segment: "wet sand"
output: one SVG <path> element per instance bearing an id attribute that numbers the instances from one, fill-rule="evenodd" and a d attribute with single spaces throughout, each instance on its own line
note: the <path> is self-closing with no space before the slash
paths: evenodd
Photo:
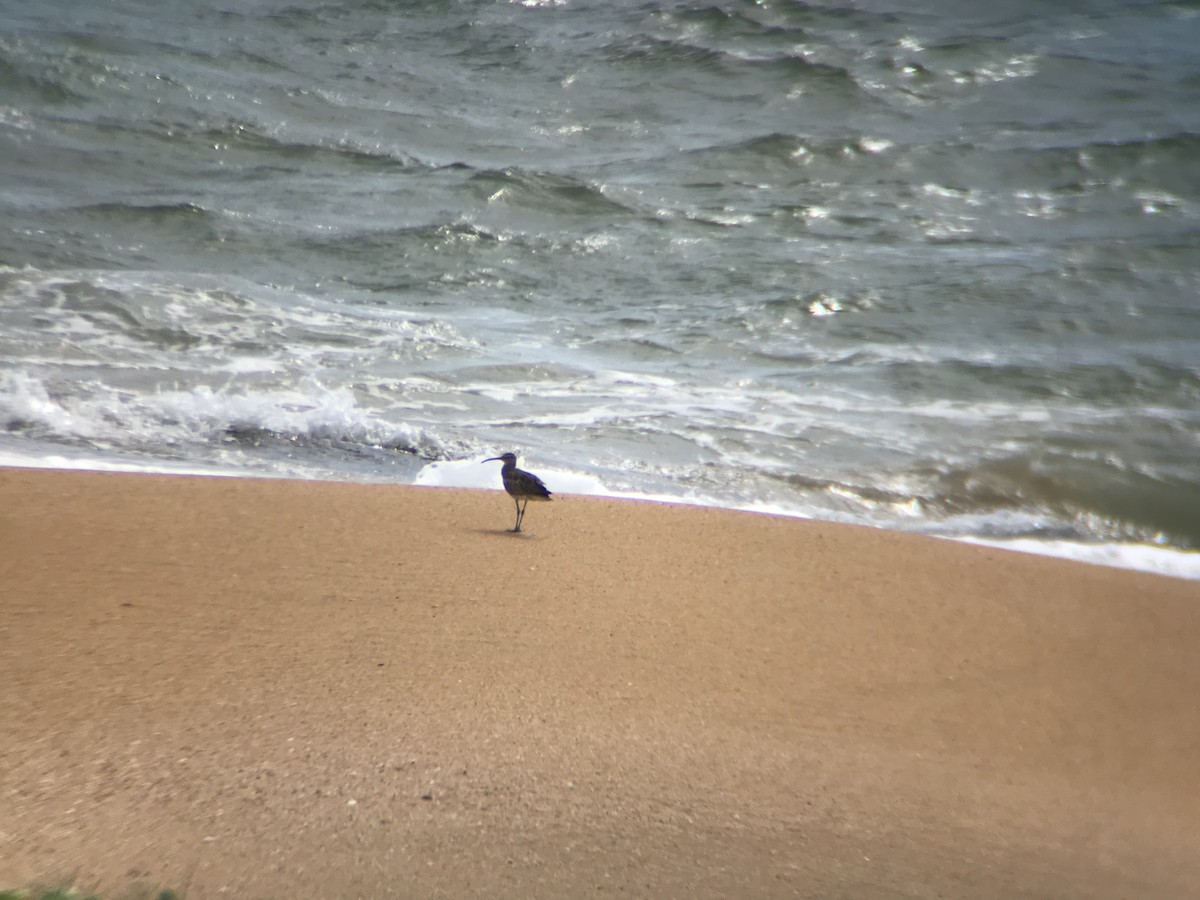
<path id="1" fill-rule="evenodd" d="M 508 534 L 513 505 L 501 492 L 279 481 L 0 469 L 0 887 L 69 883 L 117 897 L 139 888 L 169 888 L 187 897 L 402 897 L 1195 897 L 1200 873 L 1200 583 L 894 533 L 727 511 L 567 496 L 530 508 L 523 535 Z"/>

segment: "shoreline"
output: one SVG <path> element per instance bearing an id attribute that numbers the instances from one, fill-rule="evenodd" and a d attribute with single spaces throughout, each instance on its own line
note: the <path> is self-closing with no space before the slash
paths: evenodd
<path id="1" fill-rule="evenodd" d="M 0 621 L 9 679 L 0 698 L 0 795 L 11 814 L 0 834 L 0 889 L 69 878 L 83 889 L 119 894 L 141 883 L 194 896 L 580 896 L 619 891 L 646 896 L 1185 896 L 1200 879 L 1200 777 L 1193 766 L 1199 695 L 1200 589 L 1188 581 L 877 529 L 707 508 L 566 495 L 530 510 L 526 535 L 508 535 L 511 502 L 496 491 L 244 478 L 103 473 L 0 468 Z"/>
<path id="2" fill-rule="evenodd" d="M 576 496 L 590 496 L 755 514 L 860 527 L 993 547 L 997 549 L 1200 582 L 1200 552 L 1164 545 L 1104 542 L 1092 544 L 1068 540 L 1028 538 L 990 538 L 973 535 L 943 535 L 928 531 L 909 531 L 887 526 L 819 519 L 782 508 L 758 506 L 726 507 L 662 495 L 627 494 L 608 491 L 590 479 L 567 475 L 575 490 L 566 492 Z M 474 464 L 462 461 L 427 465 L 413 482 L 295 478 L 291 476 L 191 466 L 148 468 L 140 464 L 103 462 L 98 460 L 72 460 L 66 457 L 51 457 L 46 460 L 30 460 L 0 453 L 0 471 L 7 468 L 73 472 L 158 475 L 184 477 L 244 478 L 283 481 L 297 480 L 319 483 L 414 487 L 437 487 L 499 490 L 493 479 L 464 478 L 436 473 L 430 481 L 421 479 L 429 470 Z"/>

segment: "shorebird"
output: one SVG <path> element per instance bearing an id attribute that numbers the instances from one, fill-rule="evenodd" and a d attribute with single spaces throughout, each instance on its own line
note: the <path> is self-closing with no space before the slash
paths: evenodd
<path id="1" fill-rule="evenodd" d="M 518 468 L 516 455 L 510 452 L 483 461 L 503 461 L 501 473 L 504 487 L 506 491 L 514 500 L 517 510 L 516 523 L 511 532 L 520 532 L 526 506 L 529 500 L 546 501 L 551 500 L 551 493 L 537 476 Z"/>

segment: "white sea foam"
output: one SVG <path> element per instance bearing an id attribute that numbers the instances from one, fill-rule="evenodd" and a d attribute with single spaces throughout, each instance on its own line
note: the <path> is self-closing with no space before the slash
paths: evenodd
<path id="1" fill-rule="evenodd" d="M 71 404 L 52 397 L 43 382 L 23 371 L 14 371 L 0 374 L 0 425 L 10 425 L 14 423 L 33 423 L 44 426 L 57 433 L 86 437 L 96 436 L 104 427 L 89 410 L 83 410 Z"/>
<path id="2" fill-rule="evenodd" d="M 482 464 L 482 460 L 471 459 L 433 462 L 427 465 L 417 474 L 413 484 L 429 486 L 502 489 L 499 473 L 500 467 L 498 463 Z M 553 467 L 539 467 L 537 473 L 554 492 L 599 496 L 619 496 L 606 488 L 597 478 L 580 473 Z"/>
<path id="3" fill-rule="evenodd" d="M 1074 560 L 1099 565 L 1142 571 L 1185 579 L 1200 580 L 1200 552 L 1191 552 L 1144 544 L 1116 544 L 1112 543 L 1082 544 L 1078 542 L 1028 539 L 988 540 L 977 538 L 961 538 L 966 542 L 995 547 L 1001 549 Z"/>
<path id="4" fill-rule="evenodd" d="M 347 388 L 328 388 L 313 378 L 304 380 L 295 387 L 249 392 L 200 386 L 190 390 L 162 392 L 143 398 L 147 418 L 154 424 L 178 423 L 192 431 L 201 433 L 232 429 L 261 429 L 281 434 L 380 443 L 387 439 L 390 429 L 375 416 L 359 407 L 351 390 Z"/>
<path id="5" fill-rule="evenodd" d="M 89 455 L 45 454 L 34 456 L 8 452 L 0 450 L 0 467 L 122 473 L 164 474 L 231 477 L 247 477 L 246 469 L 188 463 L 176 463 L 158 458 L 148 465 L 144 462 Z"/>

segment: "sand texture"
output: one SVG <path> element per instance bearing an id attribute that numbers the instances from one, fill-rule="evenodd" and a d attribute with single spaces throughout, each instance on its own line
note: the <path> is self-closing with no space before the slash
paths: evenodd
<path id="1" fill-rule="evenodd" d="M 170 888 L 188 898 L 445 897 L 1195 898 L 1200 895 L 1200 584 L 882 531 L 715 510 L 565 496 L 529 509 L 524 535 L 507 534 L 513 506 L 502 492 L 276 481 L 0 469 L 0 887 L 69 882 L 116 897 L 142 887 Z"/>

